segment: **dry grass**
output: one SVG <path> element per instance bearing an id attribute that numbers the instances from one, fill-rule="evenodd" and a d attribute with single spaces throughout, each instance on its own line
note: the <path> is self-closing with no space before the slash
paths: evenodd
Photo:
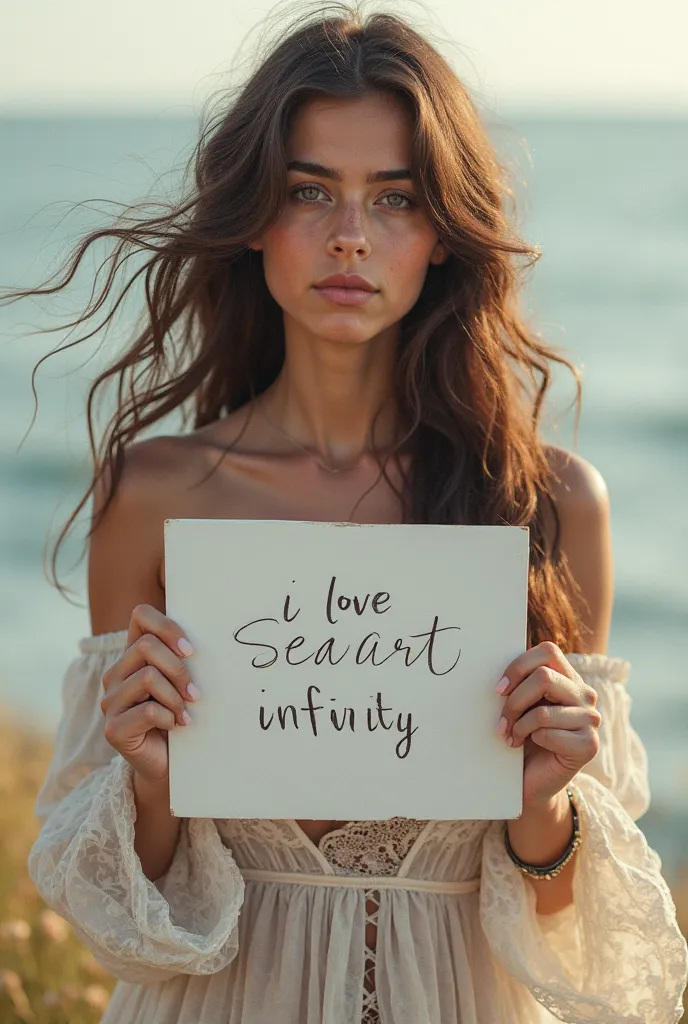
<path id="1" fill-rule="evenodd" d="M 43 904 L 27 874 L 25 861 L 38 829 L 33 814 L 34 800 L 50 759 L 51 746 L 49 740 L 13 723 L 0 707 L 0 1021 L 4 1024 L 31 1022 L 35 1024 L 96 1024 L 105 1008 L 114 983 L 77 939 L 70 927 Z M 674 892 L 684 933 L 688 935 L 688 869 L 683 881 Z M 688 1024 L 688 1001 L 684 1021 Z"/>
<path id="2" fill-rule="evenodd" d="M 35 798 L 50 759 L 51 743 L 45 737 L 13 724 L 7 714 L 0 707 L 0 1021 L 4 1024 L 31 1022 L 38 1024 L 95 1024 L 101 1017 L 114 984 L 113 979 L 96 962 L 67 924 L 44 905 L 27 874 L 26 866 L 27 856 L 38 830 L 33 811 Z"/>

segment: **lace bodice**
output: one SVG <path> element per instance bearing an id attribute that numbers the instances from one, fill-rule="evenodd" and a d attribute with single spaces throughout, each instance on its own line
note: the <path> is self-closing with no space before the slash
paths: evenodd
<path id="1" fill-rule="evenodd" d="M 573 905 L 547 918 L 537 914 L 533 886 L 510 862 L 504 846 L 504 821 L 353 821 L 313 844 L 294 821 L 182 819 L 179 844 L 167 874 L 153 882 L 144 876 L 134 848 L 135 809 L 131 768 L 105 741 L 100 703 L 102 674 L 124 649 L 125 632 L 82 640 L 80 656 L 70 665 L 63 683 L 63 712 L 51 766 L 36 805 L 43 825 L 29 857 L 29 870 L 44 900 L 71 923 L 99 961 L 120 980 L 101 1024 L 265 1024 L 359 1024 L 378 1020 L 403 1024 L 546 1024 L 554 1019 L 575 1024 L 675 1024 L 681 1017 L 681 996 L 686 983 L 687 955 L 659 860 L 634 822 L 649 804 L 646 752 L 629 719 L 628 662 L 600 655 L 566 655 L 573 666 L 597 691 L 602 722 L 599 753 L 571 784 L 580 812 L 584 841 L 576 856 Z"/>
<path id="2" fill-rule="evenodd" d="M 354 821 L 325 835 L 319 843 L 320 850 L 332 866 L 336 874 L 347 875 L 362 874 L 366 875 L 389 876 L 396 874 L 425 825 L 426 821 L 399 817 L 384 821 Z"/>

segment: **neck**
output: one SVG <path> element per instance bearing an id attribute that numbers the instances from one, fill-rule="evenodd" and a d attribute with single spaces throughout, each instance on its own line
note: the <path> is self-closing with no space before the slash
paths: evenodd
<path id="1" fill-rule="evenodd" d="M 381 451 L 392 446 L 397 438 L 397 406 L 392 386 L 396 343 L 395 337 L 379 337 L 367 344 L 351 345 L 329 343 L 320 339 L 314 344 L 286 345 L 285 362 L 278 378 L 262 399 L 267 417 L 299 445 L 316 450 L 330 465 L 352 465 L 366 452 L 372 449 Z"/>

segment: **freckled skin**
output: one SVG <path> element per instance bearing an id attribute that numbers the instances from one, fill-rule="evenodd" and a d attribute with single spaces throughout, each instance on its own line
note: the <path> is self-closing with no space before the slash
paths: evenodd
<path id="1" fill-rule="evenodd" d="M 410 180 L 366 184 L 366 171 L 408 167 L 413 123 L 395 97 L 381 93 L 354 100 L 315 99 L 304 106 L 295 117 L 286 156 L 318 163 L 342 171 L 341 183 L 293 170 L 288 171 L 290 196 L 278 221 L 254 247 L 263 251 L 266 282 L 273 296 L 285 312 L 285 332 L 298 343 L 331 342 L 362 345 L 374 339 L 379 346 L 393 346 L 400 319 L 413 307 L 421 291 L 429 264 L 443 261 L 447 254 L 421 205 L 421 200 Z M 363 307 L 336 306 L 323 300 L 312 287 L 315 282 L 336 271 L 362 273 L 381 291 Z M 294 187 L 310 183 L 318 188 L 305 191 L 310 204 L 293 195 Z M 419 205 L 412 207 L 399 194 L 414 198 Z"/>

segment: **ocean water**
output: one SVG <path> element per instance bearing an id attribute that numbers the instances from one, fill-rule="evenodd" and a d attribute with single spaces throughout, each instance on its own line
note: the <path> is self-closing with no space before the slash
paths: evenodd
<path id="1" fill-rule="evenodd" d="M 564 349 L 583 372 L 583 411 L 576 450 L 595 464 L 607 480 L 612 500 L 616 589 L 610 653 L 631 660 L 632 721 L 649 751 L 653 804 L 641 824 L 671 870 L 688 848 L 688 530 L 688 279 L 688 123 L 679 121 L 595 121 L 511 119 L 489 126 L 495 145 L 513 170 L 521 234 L 541 247 L 542 255 L 523 292 L 523 310 L 544 337 Z M 85 479 L 84 393 L 97 368 L 125 341 L 136 307 L 127 308 L 113 331 L 49 362 L 39 373 L 39 417 L 22 445 L 33 411 L 29 372 L 39 357 L 68 334 L 65 330 L 30 337 L 28 331 L 65 324 L 86 302 L 96 262 L 91 258 L 63 296 L 0 309 L 0 701 L 39 726 L 54 727 L 60 709 L 59 683 L 79 637 L 89 632 L 83 562 L 68 578 L 78 604 L 67 603 L 44 581 L 42 561 L 46 534 L 60 525 Z M 107 220 L 115 211 L 114 204 L 173 192 L 198 130 L 192 120 L 89 118 L 0 120 L 0 286 L 29 286 L 53 272 L 83 231 Z M 560 429 L 548 433 L 566 446 L 573 446 L 572 418 L 561 413 L 572 391 L 560 373 L 551 415 L 559 414 Z M 68 550 L 65 570 L 78 558 L 83 526 Z"/>

